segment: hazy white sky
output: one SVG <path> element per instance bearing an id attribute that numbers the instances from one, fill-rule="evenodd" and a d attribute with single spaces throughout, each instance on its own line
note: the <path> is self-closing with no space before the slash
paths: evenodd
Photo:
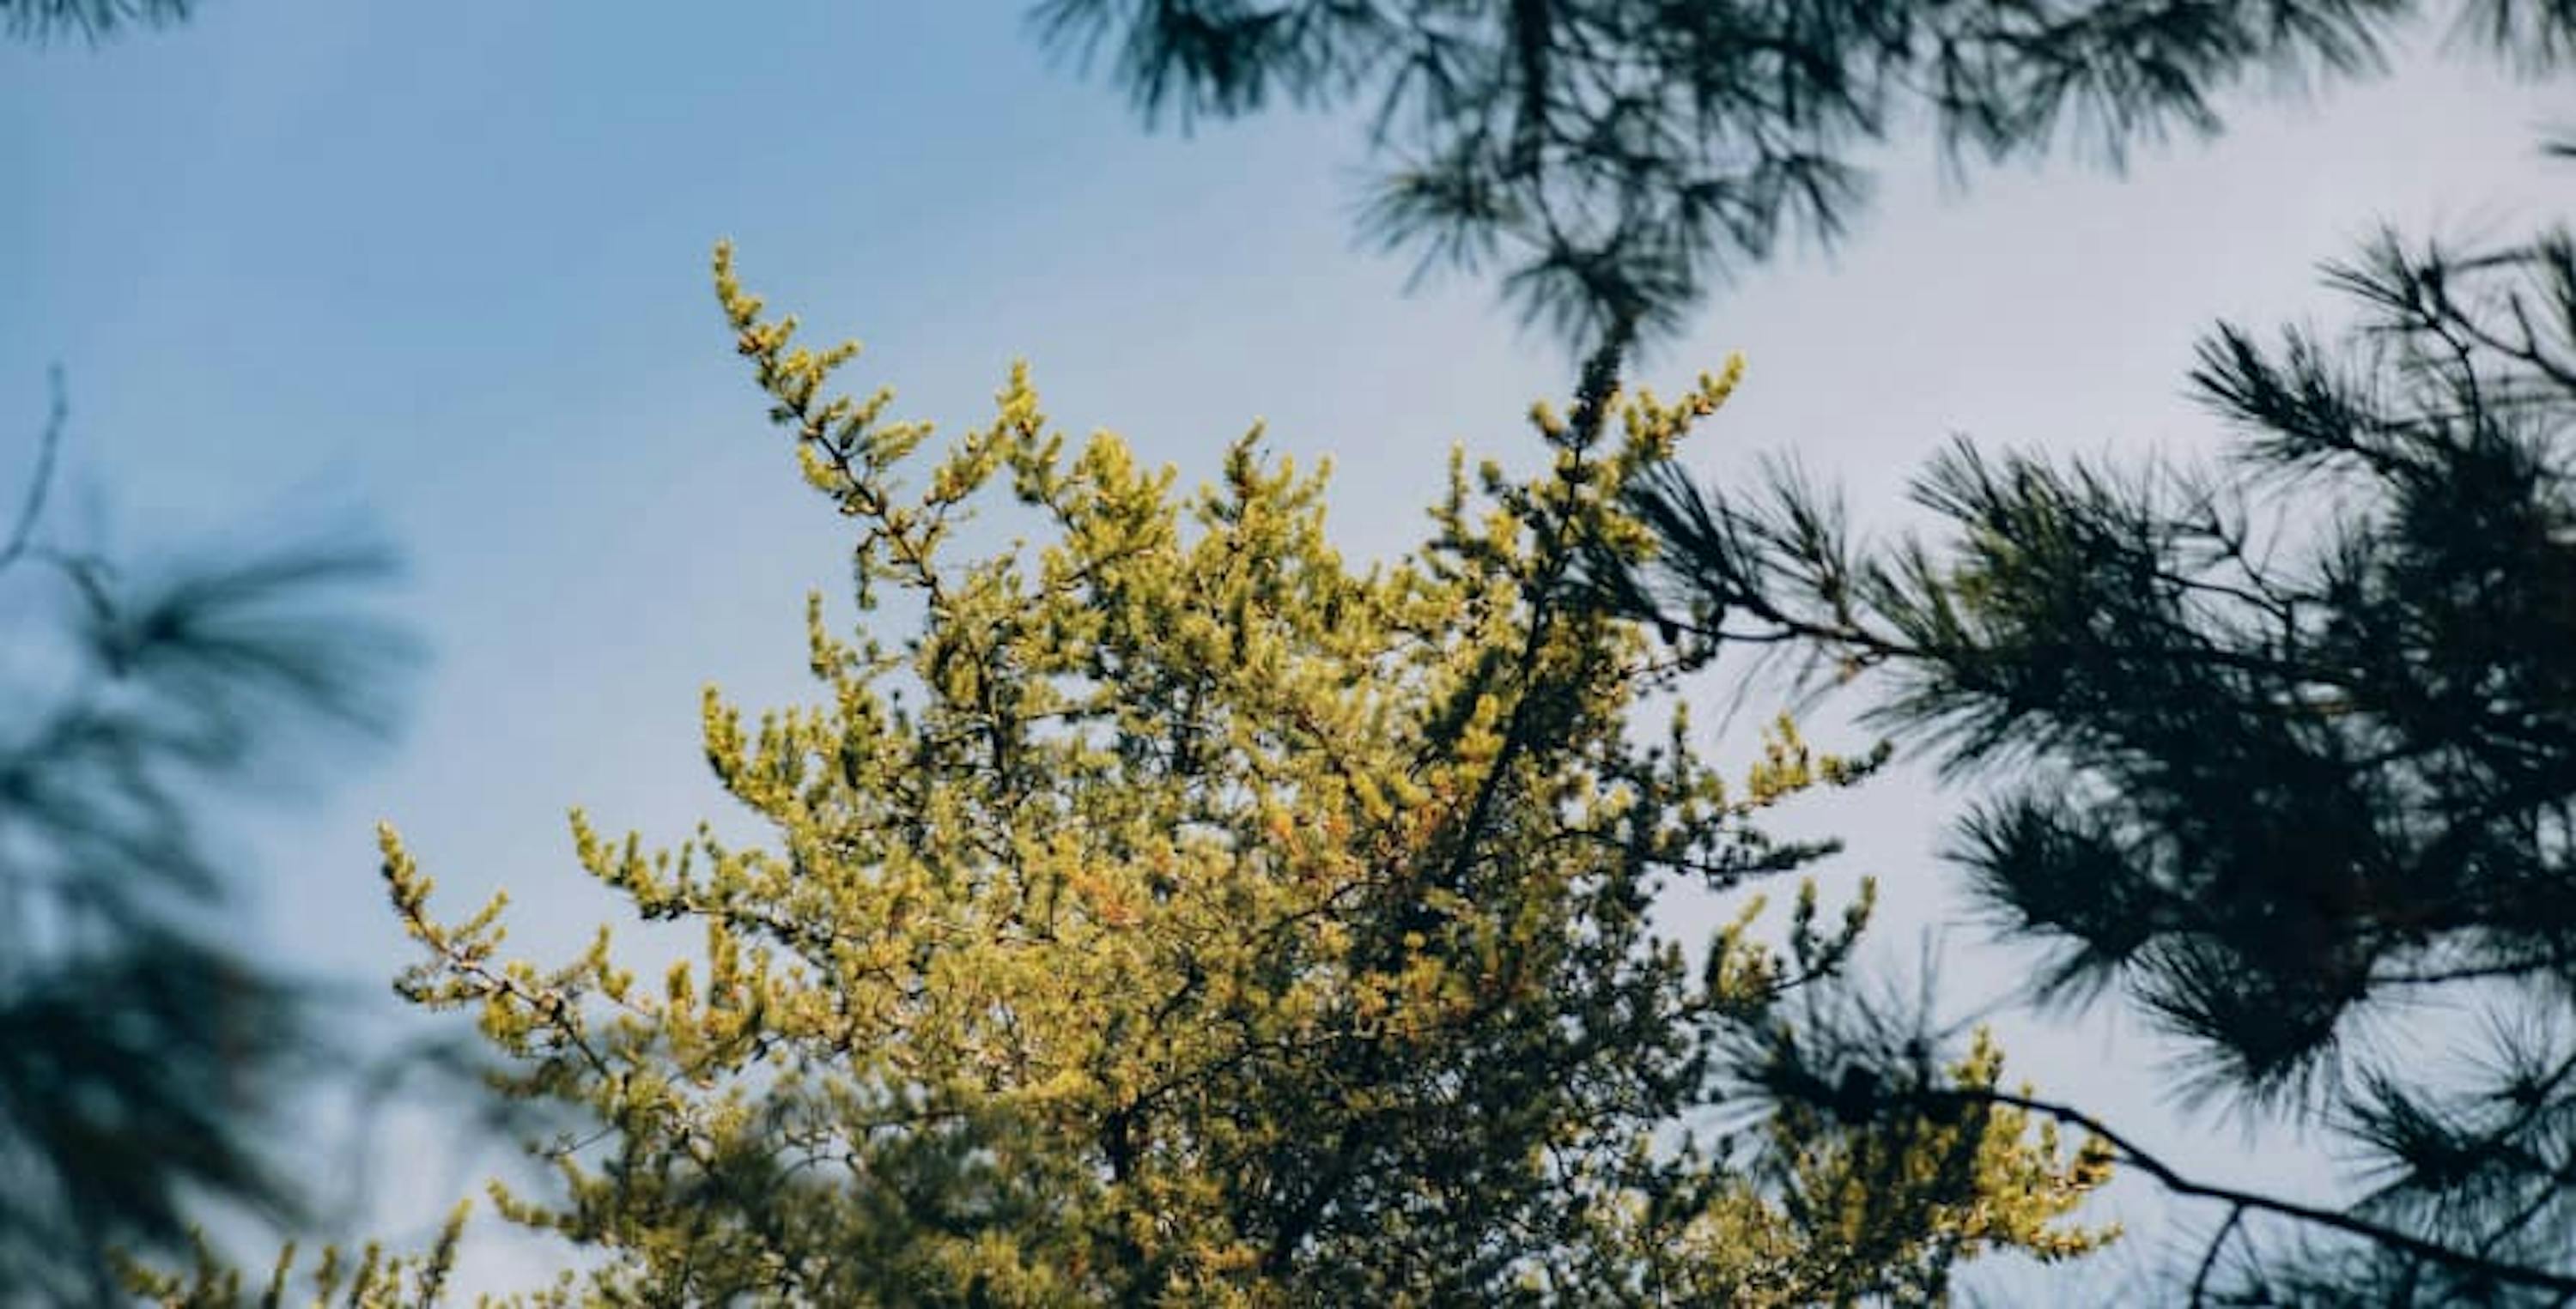
<path id="1" fill-rule="evenodd" d="M 247 821 L 259 930 L 327 976 L 372 988 L 403 956 L 375 880 L 370 825 L 393 818 L 458 907 L 507 884 L 520 944 L 544 956 L 617 914 L 568 859 L 562 811 L 581 803 L 605 826 L 676 838 L 720 804 L 698 758 L 697 690 L 711 679 L 753 706 L 802 697 L 801 596 L 843 577 L 841 524 L 800 485 L 725 339 L 704 275 L 710 242 L 735 237 L 747 280 L 826 336 L 868 340 L 854 383 L 894 382 L 910 414 L 976 422 L 1011 358 L 1029 357 L 1053 417 L 1074 433 L 1110 426 L 1196 481 L 1255 416 L 1281 452 L 1337 460 L 1336 522 L 1351 553 L 1391 553 L 1417 539 L 1452 441 L 1511 458 L 1536 448 L 1517 420 L 1532 398 L 1564 392 L 1571 365 L 1463 281 L 1406 296 L 1405 265 L 1359 251 L 1349 229 L 1357 140 L 1335 123 L 1294 117 L 1148 137 L 1112 91 L 1048 67 L 1007 4 L 783 3 L 753 8 L 209 0 L 193 25 L 95 51 L 0 49 L 0 410 L 0 485 L 27 463 L 49 361 L 70 369 L 75 460 L 125 544 L 146 548 L 206 529 L 369 515 L 409 554 L 416 577 L 396 602 L 435 648 L 400 746 L 312 803 Z M 2193 339 L 2211 321 L 2331 316 L 2311 270 L 2384 219 L 2421 233 L 2509 235 L 2566 214 L 2576 167 L 2540 163 L 2532 143 L 2565 101 L 2460 59 L 2307 102 L 2246 98 L 2226 139 L 2145 153 L 2123 179 L 2070 163 L 1943 184 L 1924 149 L 1904 151 L 1850 245 L 1751 274 L 1645 370 L 1668 385 L 1740 348 L 1752 367 L 1737 401 L 1696 440 L 1712 474 L 1756 450 L 1789 450 L 1850 488 L 1863 523 L 1896 523 L 1903 479 L 1951 433 L 2075 453 L 2205 450 L 2214 430 L 2180 395 Z M 1880 946 L 1901 961 L 1939 934 L 1958 1012 L 2008 991 L 2019 964 L 1974 947 L 1931 850 L 1959 799 L 1910 774 L 1812 808 L 1798 822 L 1852 839 L 1842 876 L 1875 871 L 1891 893 Z M 2148 1042 L 2100 1014 L 2071 1025 L 2007 1018 L 2014 1065 L 2053 1092 L 2114 1106 L 2193 1165 L 2242 1181 L 2312 1182 L 2313 1165 L 2249 1153 L 2233 1129 L 2161 1109 Z"/>

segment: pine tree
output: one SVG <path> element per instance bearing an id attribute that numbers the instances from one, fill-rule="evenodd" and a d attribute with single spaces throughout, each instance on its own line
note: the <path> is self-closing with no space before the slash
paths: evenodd
<path id="1" fill-rule="evenodd" d="M 34 44 L 44 44 L 61 35 L 76 35 L 93 45 L 136 27 L 163 27 L 181 22 L 190 16 L 193 0 L 0 0 L 0 34 Z"/>
<path id="2" fill-rule="evenodd" d="M 364 542 L 293 541 L 246 549 L 204 544 L 174 564 L 109 559 L 64 539 L 48 521 L 70 426 L 61 379 L 17 508 L 0 531 L 0 614 L 11 657 L 0 665 L 0 1306 L 113 1303 L 115 1252 L 184 1250 L 193 1200 L 278 1216 L 293 1212 L 294 1190 L 271 1168 L 278 1109 L 330 1037 L 288 974 L 223 939 L 219 909 L 245 878 L 214 834 L 226 803 L 295 773 L 328 747 L 383 730 L 408 640 L 358 600 L 388 572 L 390 557 Z"/>
<path id="3" fill-rule="evenodd" d="M 1084 65 L 1106 49 L 1113 76 L 1148 119 L 1232 118 L 1278 105 L 1364 108 L 1374 153 L 1386 162 L 1366 199 L 1366 226 L 1388 246 L 1417 251 L 1421 269 L 1496 267 L 1506 299 L 1583 349 L 1629 330 L 1668 336 L 1709 292 L 1791 239 L 1839 240 L 1867 201 L 1869 153 L 1919 133 L 1936 139 L 1953 166 L 2034 158 L 2070 145 L 2120 164 L 2135 147 L 2221 129 L 2227 95 L 2241 88 L 2325 83 L 2379 72 L 2387 47 L 2415 37 L 2427 7 L 2405 0 L 2066 0 L 2052 3 L 1928 4 L 1908 0 L 1038 0 L 1032 22 L 1051 47 Z M 2524 71 L 2557 70 L 2576 49 L 2576 6 L 2482 0 L 2442 10 L 2458 47 L 2486 49 Z"/>
<path id="4" fill-rule="evenodd" d="M 2063 1220 L 2104 1177 L 2100 1155 L 2007 1108 L 1924 1114 L 1850 1130 L 1798 1109 L 1771 1118 L 1731 1111 L 1719 1056 L 1730 1033 L 1841 968 L 1868 911 L 1865 897 L 1829 922 L 1810 885 L 1767 945 L 1751 908 L 1692 961 L 1653 925 L 1659 891 L 1673 882 L 1727 888 L 1797 870 L 1828 847 L 1771 841 L 1754 820 L 1797 792 L 1855 782 L 1872 765 L 1813 752 L 1784 720 L 1741 785 L 1721 782 L 1678 715 L 1662 741 L 1637 740 L 1641 703 L 1671 680 L 1647 630 L 1585 604 L 1575 568 L 1583 542 L 1646 543 L 1618 497 L 1733 385 L 1732 369 L 1670 402 L 1613 392 L 1611 360 L 1597 360 L 1570 415 L 1533 411 L 1552 466 L 1528 482 L 1456 461 L 1427 546 L 1403 560 L 1357 569 L 1326 539 L 1324 478 L 1234 443 L 1216 484 L 1186 495 L 1106 434 L 1074 449 L 1047 428 L 1024 369 L 1012 372 L 993 421 L 932 455 L 930 428 L 831 389 L 855 346 L 808 350 L 739 285 L 722 249 L 716 278 L 729 323 L 809 481 L 852 525 L 859 632 L 836 632 L 818 598 L 805 624 L 821 704 L 752 717 L 709 690 L 705 753 L 718 779 L 771 833 L 748 848 L 707 833 L 660 852 L 574 817 L 578 863 L 648 920 L 692 924 L 704 950 L 655 980 L 622 969 L 610 936 L 556 967 L 502 959 L 500 901 L 459 923 L 434 915 L 429 881 L 389 829 L 384 864 L 394 904 L 427 954 L 400 983 L 422 1005 L 471 1007 L 505 1059 L 504 1091 L 577 1112 L 594 1131 L 545 1149 L 561 1173 L 552 1194 L 497 1193 L 502 1214 L 589 1250 L 584 1279 L 539 1303 L 1034 1304 L 1805 1303 L 1941 1299 L 1955 1263 L 1990 1248 L 2072 1258 L 2109 1237 Z M 955 557 L 976 508 L 1011 504 L 1045 524 L 1039 546 Z M 1944 1084 L 1995 1088 L 2001 1056 L 1981 1044 Z M 170 1304 L 226 1302 L 204 1277 L 147 1283 Z"/>
<path id="5" fill-rule="evenodd" d="M 2227 326 L 2203 346 L 2194 386 L 2241 438 L 2225 472 L 2125 471 L 1957 447 L 1926 471 L 1915 494 L 1954 529 L 1943 544 L 1856 548 L 1831 503 L 1787 478 L 1765 496 L 1701 492 L 1667 470 L 1632 499 L 1668 547 L 1657 580 L 1610 561 L 1624 604 L 1711 643 L 1791 640 L 1827 680 L 1875 669 L 1880 718 L 1956 770 L 2005 771 L 2016 783 L 1963 822 L 1955 852 L 2010 935 L 2055 946 L 2059 962 L 2034 995 L 2081 999 L 2115 990 L 2188 1044 L 2188 1089 L 2335 1128 L 2374 1179 L 2357 1204 L 2326 1209 L 2205 1185 L 2123 1147 L 2150 1175 L 2223 1208 L 2193 1293 L 2254 1303 L 2560 1304 L 2576 1293 L 2576 1014 L 2576 450 L 2576 238 L 2555 231 L 2523 245 L 2461 255 L 2384 238 L 2329 276 L 2363 311 L 2343 343 L 2291 331 L 2275 347 Z M 1811 1101 L 1856 1066 L 1909 1113 L 1949 1095 L 1875 1053 L 1810 1033 L 1770 1050 L 1782 1086 Z"/>

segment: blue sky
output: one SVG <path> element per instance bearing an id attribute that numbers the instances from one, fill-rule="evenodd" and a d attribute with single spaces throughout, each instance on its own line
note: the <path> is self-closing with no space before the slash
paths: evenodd
<path id="1" fill-rule="evenodd" d="M 1359 250 L 1349 225 L 1359 144 L 1342 123 L 1295 116 L 1149 136 L 1113 91 L 1049 64 L 1010 4 L 780 3 L 755 7 L 208 0 L 195 23 L 99 50 L 0 48 L 0 412 L 1 486 L 27 465 L 49 362 L 69 369 L 75 466 L 124 546 L 166 546 L 206 530 L 370 518 L 405 551 L 413 577 L 392 603 L 433 649 L 398 745 L 310 802 L 246 815 L 236 834 L 256 881 L 252 928 L 320 974 L 372 988 L 402 957 L 374 875 L 371 824 L 393 818 L 458 906 L 509 885 L 521 944 L 544 955 L 616 913 L 566 856 L 564 808 L 674 838 L 719 806 L 697 756 L 697 690 L 711 679 L 755 706 L 801 696 L 801 596 L 843 576 L 839 522 L 801 487 L 731 351 L 706 286 L 709 244 L 732 236 L 748 281 L 824 335 L 869 341 L 853 379 L 896 384 L 904 411 L 954 424 L 979 420 L 1010 359 L 1030 358 L 1051 414 L 1073 433 L 1110 426 L 1194 481 L 1256 416 L 1282 453 L 1337 460 L 1335 519 L 1353 553 L 1392 552 L 1415 540 L 1452 441 L 1509 457 L 1533 448 L 1517 415 L 1567 384 L 1569 361 L 1459 279 L 1407 295 L 1404 264 Z M 2180 395 L 2194 336 L 2218 315 L 2262 324 L 2330 310 L 2311 269 L 2383 219 L 2433 233 L 2505 235 L 2565 214 L 2576 174 L 2532 155 L 2552 98 L 2460 59 L 2304 103 L 2248 96 L 2227 139 L 2147 152 L 2123 178 L 2069 164 L 1943 182 L 1925 149 L 1901 150 L 1851 245 L 1751 273 L 1645 370 L 1670 383 L 1741 348 L 1752 365 L 1739 399 L 1696 440 L 1712 474 L 1782 449 L 1849 485 L 1863 522 L 1896 524 L 1902 478 L 1951 433 L 2079 453 L 2205 450 L 2214 431 Z M 1881 938 L 1901 957 L 1941 930 L 1960 1008 L 2005 990 L 2015 963 L 1972 949 L 1930 850 L 1958 799 L 1910 773 L 1801 817 L 1853 840 L 1844 869 L 1879 873 L 1893 903 Z M 2232 1130 L 2158 1108 L 2150 1042 L 2099 1016 L 2073 1028 L 2009 1021 L 2016 1064 L 2055 1090 L 2112 1104 L 2213 1173 L 2260 1182 L 2295 1166 L 2246 1155 Z"/>

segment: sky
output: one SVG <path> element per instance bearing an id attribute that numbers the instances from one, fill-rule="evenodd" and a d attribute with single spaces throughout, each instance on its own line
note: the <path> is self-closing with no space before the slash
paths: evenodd
<path id="1" fill-rule="evenodd" d="M 1452 443 L 1514 459 L 1537 448 L 1519 415 L 1569 388 L 1572 362 L 1463 277 L 1420 287 L 1352 234 L 1360 144 L 1347 123 L 1300 114 L 1149 134 L 1115 91 L 1044 55 L 1009 4 L 782 1 L 756 7 L 206 0 L 196 21 L 95 49 L 0 47 L 0 489 L 31 463 L 49 364 L 67 370 L 78 523 L 121 551 L 185 550 L 192 539 L 365 521 L 404 552 L 410 576 L 384 603 L 427 643 L 398 741 L 291 802 L 234 814 L 248 933 L 308 972 L 372 994 L 406 955 L 375 878 L 374 823 L 395 821 L 456 910 L 509 887 L 516 943 L 544 958 L 618 913 L 569 860 L 565 808 L 670 840 L 723 806 L 698 752 L 698 690 L 711 680 L 751 706 L 803 701 L 802 596 L 845 578 L 842 523 L 800 483 L 727 338 L 705 272 L 712 242 L 732 238 L 745 280 L 826 340 L 858 335 L 870 348 L 847 376 L 952 429 L 983 418 L 1011 360 L 1028 358 L 1051 416 L 1073 434 L 1110 427 L 1193 483 L 1255 418 L 1281 454 L 1335 460 L 1334 520 L 1347 553 L 1391 555 L 1418 540 Z M 1668 388 L 1742 350 L 1748 380 L 1689 456 L 1714 477 L 1771 450 L 1847 487 L 1860 523 L 1900 529 L 1904 479 L 1949 436 L 2115 459 L 2210 451 L 2218 433 L 2182 394 L 2193 341 L 2214 321 L 2333 320 L 2313 269 L 2385 221 L 2425 235 L 2506 237 L 2565 215 L 2576 173 L 2533 152 L 2563 102 L 2470 59 L 2410 58 L 2393 78 L 2316 97 L 2238 96 L 2227 137 L 2144 152 L 2121 176 L 2078 160 L 1946 178 L 1923 147 L 1897 150 L 1852 241 L 1748 272 L 1642 371 Z M 1968 1013 L 2009 992 L 2026 960 L 1980 947 L 1936 852 L 1942 822 L 1973 794 L 1912 769 L 1794 819 L 1851 842 L 1833 877 L 1880 876 L 1888 967 L 1940 948 L 1945 1008 Z M 2163 1100 L 2152 1038 L 2102 1012 L 2071 1023 L 2000 1012 L 2015 1067 L 2056 1095 L 2115 1108 L 2148 1141 L 2218 1178 L 2319 1186 L 2315 1161 L 2247 1149 L 2243 1125 Z M 460 1170 L 395 1167 L 393 1189 L 437 1208 Z M 2151 1219 L 2152 1200 L 2124 1190 L 2109 1211 Z M 1718 909 L 1689 905 L 1674 927 L 1698 932 Z"/>

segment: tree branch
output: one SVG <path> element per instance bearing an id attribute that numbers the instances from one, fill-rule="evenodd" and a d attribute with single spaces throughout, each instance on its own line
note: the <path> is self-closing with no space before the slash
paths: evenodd
<path id="1" fill-rule="evenodd" d="M 2237 1226 L 2244 1212 L 2259 1212 L 2320 1226 L 2431 1262 L 2510 1283 L 2576 1296 L 2576 1275 L 2530 1267 L 2462 1251 L 2341 1212 L 2205 1182 L 2188 1177 L 2091 1114 L 2070 1106 L 1991 1089 L 1943 1088 L 1914 1091 L 1893 1099 L 1952 1104 L 1980 1104 L 2015 1108 L 2082 1129 L 2107 1143 L 2127 1163 L 2150 1176 L 2175 1195 L 2225 1202 L 2236 1209 L 2227 1227 Z"/>
<path id="2" fill-rule="evenodd" d="M 68 417 L 68 408 L 62 370 L 58 364 L 48 370 L 49 405 L 47 418 L 40 435 L 35 467 L 20 510 L 5 545 L 0 547 L 0 570 L 5 570 L 28 555 L 33 535 L 46 506 Z"/>

